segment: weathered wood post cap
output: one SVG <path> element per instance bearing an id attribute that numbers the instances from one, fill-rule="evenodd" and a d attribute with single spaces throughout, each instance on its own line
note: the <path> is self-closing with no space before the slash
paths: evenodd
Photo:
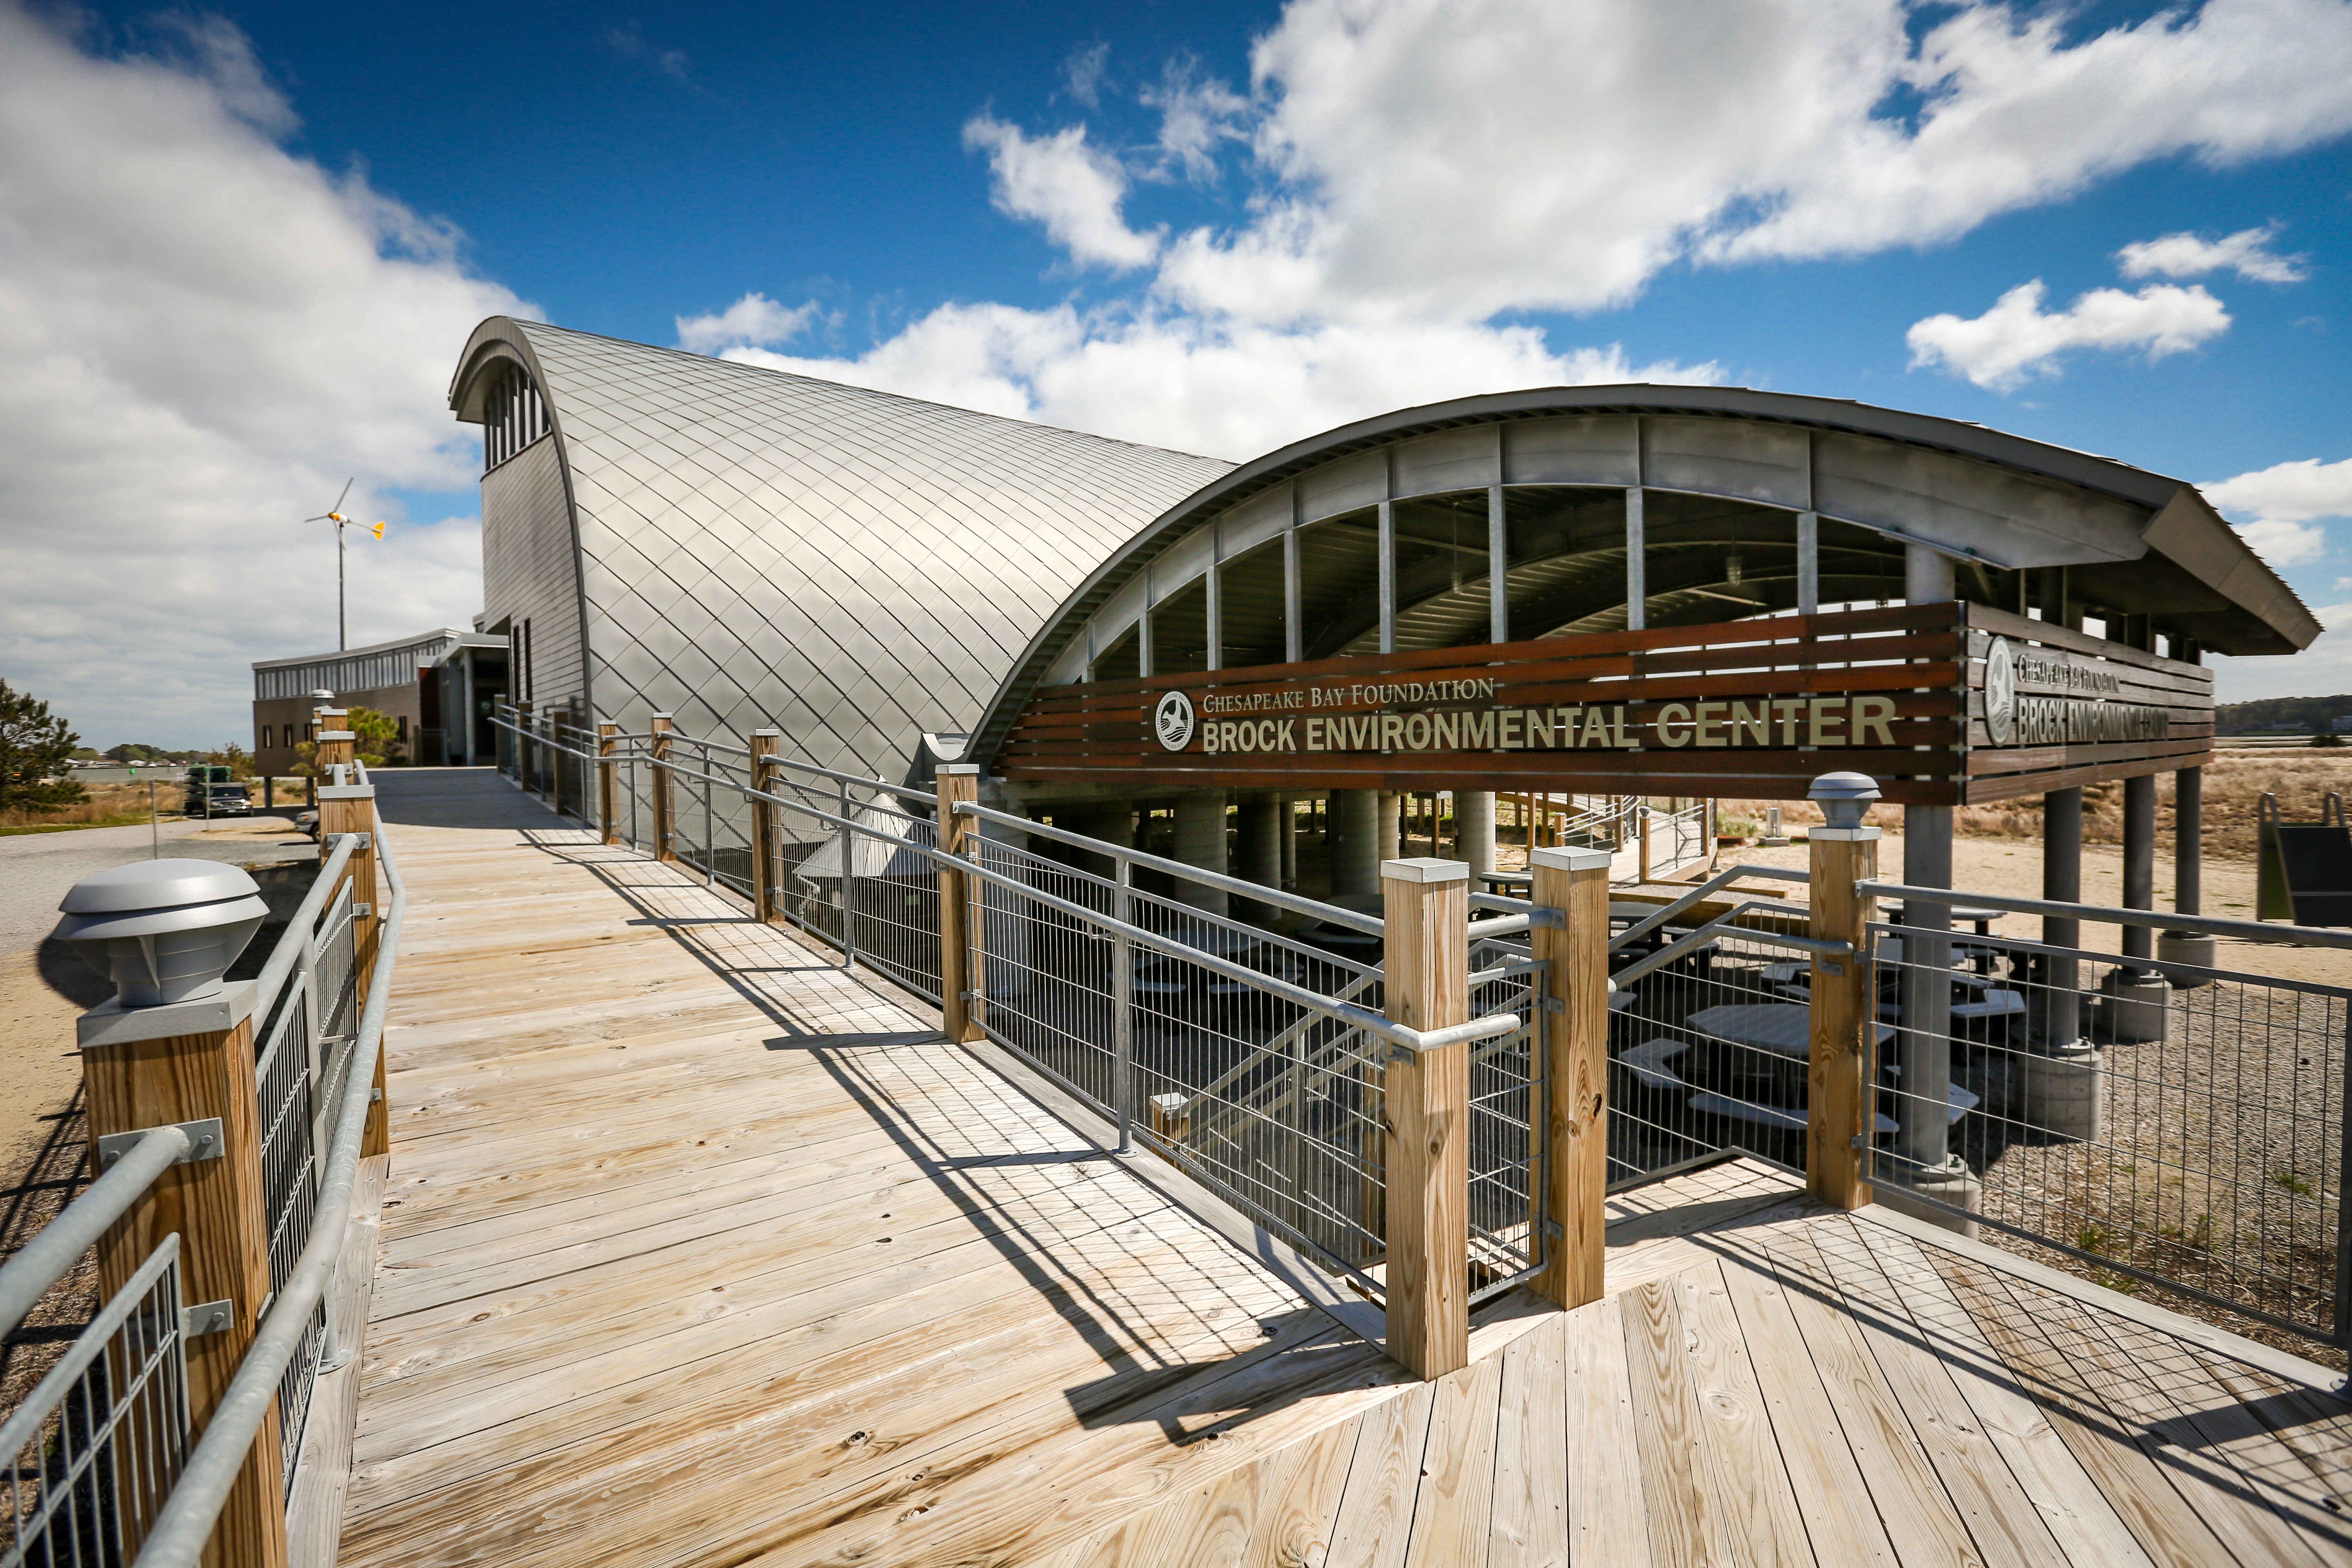
<path id="1" fill-rule="evenodd" d="M 1529 853 L 1530 868 L 1548 869 L 1578 872 L 1607 868 L 1614 859 L 1612 852 L 1606 849 L 1584 847 L 1538 847 Z"/>
<path id="2" fill-rule="evenodd" d="M 65 916 L 53 933 L 117 986 L 118 999 L 125 1008 L 155 1006 L 208 997 L 220 992 L 224 976 L 267 918 L 268 910 L 253 879 L 239 868 L 209 861 L 174 858 L 138 861 L 86 878 L 68 891 L 59 907 Z"/>
<path id="3" fill-rule="evenodd" d="M 1870 804 L 1881 798 L 1881 792 L 1874 779 L 1866 774 L 1852 772 L 1837 772 L 1816 776 L 1809 788 L 1808 798 L 1821 807 L 1827 826 L 1833 829 L 1860 828 Z"/>
<path id="4" fill-rule="evenodd" d="M 1469 869 L 1467 863 L 1428 858 L 1385 860 L 1381 863 L 1381 878 L 1427 884 L 1440 884 L 1468 880 Z"/>

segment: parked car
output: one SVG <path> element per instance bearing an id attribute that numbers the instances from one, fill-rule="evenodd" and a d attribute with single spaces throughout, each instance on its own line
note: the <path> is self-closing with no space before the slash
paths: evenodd
<path id="1" fill-rule="evenodd" d="M 315 841 L 320 840 L 320 813 L 314 809 L 301 812 L 295 816 L 294 821 L 297 828 Z"/>
<path id="2" fill-rule="evenodd" d="M 254 808 L 249 795 L 243 784 L 208 784 L 203 805 L 189 814 L 216 817 L 254 815 Z"/>

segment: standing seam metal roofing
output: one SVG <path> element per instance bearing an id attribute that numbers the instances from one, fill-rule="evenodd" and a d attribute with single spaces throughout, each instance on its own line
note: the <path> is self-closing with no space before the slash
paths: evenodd
<path id="1" fill-rule="evenodd" d="M 1018 658 L 1076 587 L 1150 522 L 1233 464 L 511 319 L 493 318 L 478 328 L 460 360 L 449 399 L 461 418 L 478 418 L 481 371 L 502 358 L 522 363 L 545 396 L 574 512 L 590 705 L 634 731 L 654 711 L 670 711 L 688 734 L 782 728 L 790 753 L 826 765 L 896 777 L 905 770 L 923 732 L 971 730 Z"/>

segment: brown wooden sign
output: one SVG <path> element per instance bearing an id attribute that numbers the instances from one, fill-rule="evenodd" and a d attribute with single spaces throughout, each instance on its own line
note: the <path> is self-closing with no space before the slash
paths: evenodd
<path id="1" fill-rule="evenodd" d="M 1819 773 L 1847 769 L 1873 773 L 1890 800 L 1931 805 L 2006 797 L 2078 783 L 2191 765 L 2211 736 L 2210 672 L 2022 618 L 1957 603 L 1752 620 L 1062 686 L 1041 693 L 1022 714 L 995 763 L 1008 781 L 1191 788 L 1543 789 L 1798 799 Z"/>

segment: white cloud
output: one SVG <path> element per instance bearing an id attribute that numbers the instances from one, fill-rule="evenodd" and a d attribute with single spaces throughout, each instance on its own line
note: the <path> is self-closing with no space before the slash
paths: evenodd
<path id="1" fill-rule="evenodd" d="M 2121 271 L 2127 277 L 2198 277 L 2226 268 L 2250 280 L 2284 284 L 2305 281 L 2309 276 L 2305 256 L 2282 257 L 2267 247 L 2278 231 L 2276 225 L 2238 231 L 2215 241 L 2184 231 L 2126 246 L 2116 254 Z"/>
<path id="2" fill-rule="evenodd" d="M 2187 351 L 2226 331 L 2231 321 L 2223 304 L 2200 286 L 2150 285 L 2135 295 L 2108 288 L 2083 293 L 2065 311 L 2043 312 L 2044 284 L 2036 279 L 2009 290 L 1984 315 L 1971 320 L 1942 313 L 1914 323 L 1907 334 L 1914 367 L 1938 363 L 1979 385 L 2001 392 L 2012 391 L 2034 374 L 2055 375 L 2057 357 L 2070 349 L 2145 350 L 2150 359 Z"/>
<path id="3" fill-rule="evenodd" d="M 2336 0 L 2210 0 L 2191 17 L 2174 12 L 2068 45 L 2060 15 L 1975 5 L 1959 10 L 1912 45 L 1902 0 L 1757 0 L 1734 7 L 1708 0 L 1296 0 L 1255 48 L 1251 152 L 1264 192 L 1240 226 L 1197 227 L 1172 239 L 1158 281 L 1164 297 L 1202 310 L 1266 321 L 1349 317 L 1481 321 L 1505 310 L 1589 310 L 1623 303 L 1665 266 L 1857 254 L 1950 239 L 1999 214 L 2062 199 L 2137 163 L 2185 154 L 2216 165 L 2314 144 L 2352 130 L 2352 6 Z M 1884 107 L 1906 93 L 1919 105 L 1908 120 Z"/>
<path id="4" fill-rule="evenodd" d="M 1089 109 L 1098 106 L 1102 89 L 1108 77 L 1109 47 L 1108 40 L 1099 40 L 1074 49 L 1064 64 L 1065 85 L 1073 99 Z"/>
<path id="5" fill-rule="evenodd" d="M 2352 517 L 2352 458 L 2327 465 L 2314 458 L 2285 462 L 2200 487 L 2209 502 L 2238 522 L 2249 543 L 2274 566 L 2294 565 L 2321 559 L 2328 553 L 2330 539 L 2317 520 Z"/>
<path id="6" fill-rule="evenodd" d="M 383 491 L 469 489 L 478 461 L 476 432 L 451 421 L 443 400 L 453 357 L 476 321 L 520 304 L 455 261 L 453 234 L 366 186 L 287 154 L 274 139 L 295 122 L 236 32 L 217 21 L 182 25 L 167 53 L 95 58 L 12 5 L 0 5 L 0 537 L 9 569 L 0 627 L 0 663 L 12 683 L 52 700 L 91 741 L 214 742 L 249 731 L 250 660 L 333 646 L 334 562 L 331 531 L 297 521 L 326 509 L 348 474 L 361 476 L 352 510 L 395 521 L 388 541 L 351 540 L 354 643 L 467 618 L 479 606 L 479 549 L 469 520 L 408 527 Z"/>
<path id="7" fill-rule="evenodd" d="M 1216 175 L 1215 157 L 1224 142 L 1244 140 L 1250 103 L 1219 80 L 1199 79 L 1197 62 L 1184 59 L 1169 62 L 1160 86 L 1143 90 L 1139 100 L 1161 114 L 1157 145 L 1166 170 L 1180 171 L 1184 178 L 1205 183 Z"/>
<path id="8" fill-rule="evenodd" d="M 786 342 L 804 330 L 821 313 L 814 300 L 792 308 L 784 308 L 760 292 L 751 292 L 740 298 L 721 313 L 675 318 L 678 346 L 693 353 L 710 353 L 729 347 L 748 345 L 774 346 Z"/>
<path id="9" fill-rule="evenodd" d="M 730 350 L 726 358 L 1182 450 L 1245 458 L 1359 417 L 1449 397 L 1542 385 L 1633 382 L 1719 382 L 1719 365 L 1632 364 L 1617 345 L 1555 353 L 1531 327 L 1328 324 L 1299 331 L 1210 324 L 1196 317 L 1026 309 L 992 305 L 948 305 L 856 360 L 794 358 L 754 349 Z"/>
<path id="10" fill-rule="evenodd" d="M 1040 220 L 1051 238 L 1081 264 L 1100 264 L 1120 271 L 1148 264 L 1159 254 L 1159 236 L 1130 231 L 1121 217 L 1120 208 L 1129 180 L 1115 159 L 1087 144 L 1085 126 L 1071 126 L 1048 137 L 1033 139 L 1011 124 L 982 114 L 964 126 L 965 145 L 988 152 L 996 205 L 1011 216 Z"/>
<path id="11" fill-rule="evenodd" d="M 2226 512 L 2248 515 L 2258 521 L 2305 521 L 2328 517 L 2352 518 L 2352 459 L 2328 464 L 2311 458 L 2286 462 L 2199 487 L 2210 503 Z"/>

